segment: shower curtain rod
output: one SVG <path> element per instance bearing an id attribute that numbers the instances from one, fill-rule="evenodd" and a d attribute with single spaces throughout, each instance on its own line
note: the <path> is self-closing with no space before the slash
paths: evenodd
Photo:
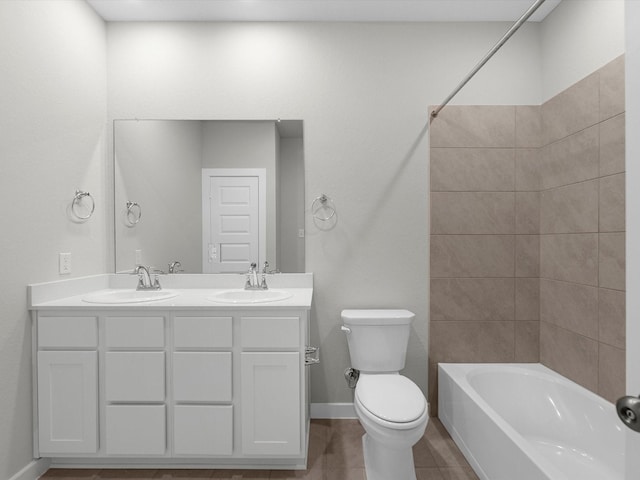
<path id="1" fill-rule="evenodd" d="M 488 61 L 507 41 L 520 27 L 546 0 L 537 0 L 513 25 L 494 46 L 467 75 L 444 101 L 435 109 L 431 113 L 431 118 L 435 118 L 439 113 L 459 92 L 471 79 Z"/>

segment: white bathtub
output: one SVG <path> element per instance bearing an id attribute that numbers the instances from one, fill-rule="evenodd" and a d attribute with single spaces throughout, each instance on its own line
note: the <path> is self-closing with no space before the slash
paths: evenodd
<path id="1" fill-rule="evenodd" d="M 439 418 L 476 472 L 482 480 L 624 480 L 624 435 L 614 405 L 540 364 L 439 364 L 438 402 Z"/>

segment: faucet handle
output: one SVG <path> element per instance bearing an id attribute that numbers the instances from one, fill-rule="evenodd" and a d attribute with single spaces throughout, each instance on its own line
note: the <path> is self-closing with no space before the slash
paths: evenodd
<path id="1" fill-rule="evenodd" d="M 265 260 L 262 272 L 264 274 L 268 273 L 269 262 Z"/>

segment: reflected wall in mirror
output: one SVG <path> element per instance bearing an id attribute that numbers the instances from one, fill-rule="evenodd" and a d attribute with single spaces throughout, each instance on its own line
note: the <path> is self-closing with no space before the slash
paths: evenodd
<path id="1" fill-rule="evenodd" d="M 174 261 L 174 273 L 226 273 L 247 271 L 250 262 L 255 262 L 261 267 L 268 260 L 270 270 L 292 273 L 304 272 L 304 160 L 303 125 L 301 120 L 256 121 L 222 120 L 115 120 L 114 125 L 114 188 L 115 272 L 130 273 L 136 264 L 144 264 L 167 273 Z"/>

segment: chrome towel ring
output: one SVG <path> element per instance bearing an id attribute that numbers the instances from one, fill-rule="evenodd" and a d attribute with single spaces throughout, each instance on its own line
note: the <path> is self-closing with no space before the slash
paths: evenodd
<path id="1" fill-rule="evenodd" d="M 321 221 L 327 221 L 334 217 L 336 213 L 336 209 L 332 199 L 326 195 L 322 194 L 314 199 L 311 206 L 311 212 L 314 218 Z M 325 212 L 324 216 L 321 212 Z"/>
<path id="2" fill-rule="evenodd" d="M 86 220 L 90 218 L 94 212 L 95 208 L 95 202 L 93 198 L 89 192 L 82 191 L 77 189 L 71 204 L 71 211 L 76 218 L 80 220 Z M 81 206 L 85 197 L 89 199 L 91 203 L 91 207 L 88 214 L 82 215 L 78 210 Z"/>
<path id="3" fill-rule="evenodd" d="M 141 209 L 140 205 L 136 202 L 126 201 L 126 220 L 129 225 L 132 226 L 136 224 L 140 221 L 141 217 Z"/>

